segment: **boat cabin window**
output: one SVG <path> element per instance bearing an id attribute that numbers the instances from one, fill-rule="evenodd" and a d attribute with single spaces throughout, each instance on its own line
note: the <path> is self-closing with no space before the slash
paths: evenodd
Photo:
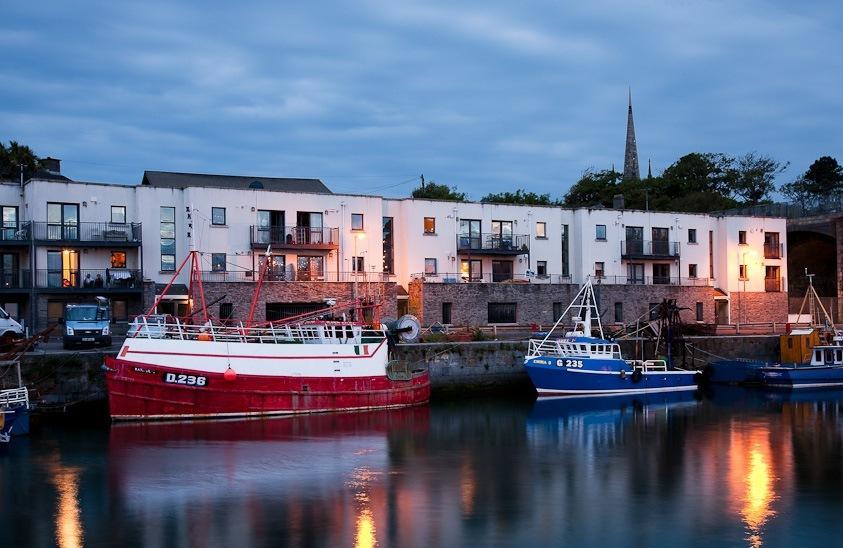
<path id="1" fill-rule="evenodd" d="M 818 349 L 816 350 L 815 351 L 815 360 L 818 364 L 822 364 L 823 362 L 823 355 L 822 350 Z"/>
<path id="2" fill-rule="evenodd" d="M 835 363 L 839 363 L 843 362 L 843 350 L 839 349 L 835 349 Z"/>
<path id="3" fill-rule="evenodd" d="M 825 349 L 825 363 L 833 363 L 834 360 L 833 355 L 833 350 L 831 349 Z"/>

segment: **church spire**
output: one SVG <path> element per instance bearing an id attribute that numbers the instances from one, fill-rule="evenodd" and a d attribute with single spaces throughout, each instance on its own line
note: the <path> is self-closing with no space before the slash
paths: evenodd
<path id="1" fill-rule="evenodd" d="M 626 138 L 623 180 L 640 180 L 640 174 L 637 147 L 635 135 L 631 97 L 631 87 L 629 91 L 628 114 L 627 133 Z"/>

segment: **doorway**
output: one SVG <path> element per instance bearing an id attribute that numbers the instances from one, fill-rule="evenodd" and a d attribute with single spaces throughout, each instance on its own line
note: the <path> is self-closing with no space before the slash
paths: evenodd
<path id="1" fill-rule="evenodd" d="M 79 252 L 76 250 L 63 250 L 59 251 L 47 251 L 47 287 L 79 287 Z"/>
<path id="2" fill-rule="evenodd" d="M 492 282 L 499 282 L 512 280 L 513 276 L 513 261 L 492 261 Z"/>
<path id="3" fill-rule="evenodd" d="M 729 301 L 725 299 L 718 299 L 714 301 L 715 307 L 715 324 L 720 325 L 727 325 L 729 322 Z"/>

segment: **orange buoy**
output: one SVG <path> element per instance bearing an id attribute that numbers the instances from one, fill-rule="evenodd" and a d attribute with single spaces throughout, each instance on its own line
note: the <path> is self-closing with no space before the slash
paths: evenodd
<path id="1" fill-rule="evenodd" d="M 197 340 L 202 341 L 211 341 L 212 337 L 210 333 L 204 332 L 198 333 Z"/>
<path id="2" fill-rule="evenodd" d="M 227 370 L 224 373 L 224 380 L 227 381 L 233 381 L 236 379 L 237 375 L 236 371 L 234 370 L 229 366 Z"/>

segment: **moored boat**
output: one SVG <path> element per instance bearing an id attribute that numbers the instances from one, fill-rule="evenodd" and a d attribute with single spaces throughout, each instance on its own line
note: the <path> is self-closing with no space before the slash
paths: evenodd
<path id="1" fill-rule="evenodd" d="M 148 323 L 155 306 L 146 315 L 139 318 L 116 357 L 105 359 L 110 414 L 113 420 L 139 420 L 228 417 L 362 410 L 402 407 L 427 403 L 431 391 L 428 372 L 391 358 L 393 335 L 385 325 L 366 326 L 362 321 L 329 320 L 300 317 L 283 321 L 252 324 L 252 310 L 246 323 L 222 325 L 207 316 L 199 282 L 202 322 L 195 324 L 175 317 Z M 329 316 L 343 307 L 337 306 L 319 311 L 320 317 Z M 198 272 L 198 260 L 191 264 L 191 272 Z"/>
<path id="2" fill-rule="evenodd" d="M 624 360 L 619 345 L 604 336 L 591 280 L 587 280 L 574 299 L 543 339 L 531 339 L 525 361 L 526 370 L 539 396 L 569 395 L 574 394 L 589 395 L 626 394 L 694 390 L 701 375 L 699 371 L 671 369 L 664 360 Z M 566 315 L 574 309 L 579 314 L 573 317 L 574 328 L 558 338 L 552 338 Z M 596 325 L 596 337 L 591 332 Z"/>
<path id="3" fill-rule="evenodd" d="M 762 383 L 766 388 L 783 389 L 820 389 L 843 388 L 843 340 L 837 335 L 830 345 L 820 345 L 813 347 L 810 362 L 805 364 L 777 365 L 761 368 Z"/>
<path id="4" fill-rule="evenodd" d="M 0 390 L 0 443 L 8 443 L 13 435 L 24 435 L 29 433 L 29 417 L 30 405 L 28 391 L 26 387 L 21 386 L 16 388 Z"/>

